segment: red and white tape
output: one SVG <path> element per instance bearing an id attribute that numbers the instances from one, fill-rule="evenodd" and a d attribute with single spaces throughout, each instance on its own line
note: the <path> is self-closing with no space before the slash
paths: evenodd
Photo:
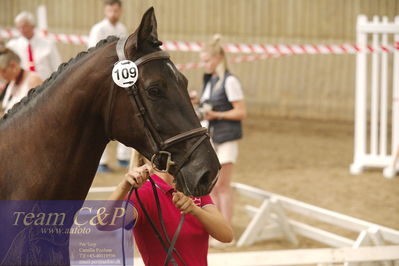
<path id="1" fill-rule="evenodd" d="M 360 52 L 362 49 L 357 45 L 353 44 L 331 45 L 287 45 L 241 44 L 233 44 L 229 43 L 224 45 L 225 51 L 229 53 L 239 53 L 262 54 L 266 53 L 271 54 L 287 55 L 292 54 L 292 55 L 297 54 L 354 54 Z M 186 51 L 199 52 L 203 46 L 203 43 L 199 42 L 187 42 L 165 41 L 163 47 L 165 50 L 174 51 Z M 395 47 L 391 45 L 375 47 L 369 45 L 365 48 L 367 52 L 392 52 L 396 49 L 399 50 L 398 44 Z"/>
<path id="2" fill-rule="evenodd" d="M 226 52 L 231 53 L 256 54 L 254 55 L 240 56 L 232 58 L 228 61 L 232 63 L 249 62 L 287 55 L 304 54 L 355 54 L 360 52 L 363 50 L 357 45 L 353 44 L 331 45 L 279 45 L 257 44 L 235 44 L 229 43 L 224 45 Z M 40 33 L 56 42 L 60 43 L 80 45 L 87 45 L 89 36 L 72 34 L 61 34 L 49 33 L 46 31 L 41 31 Z M 164 41 L 162 48 L 169 51 L 200 52 L 205 43 L 198 42 Z M 368 45 L 365 49 L 366 53 L 379 52 L 392 52 L 395 50 L 399 50 L 399 42 L 395 42 L 395 46 L 391 45 L 375 47 Z M 0 29 L 0 38 L 7 39 L 19 36 L 19 32 L 15 29 Z M 193 69 L 202 67 L 204 64 L 197 62 L 191 62 L 193 63 L 176 64 L 177 68 L 181 70 Z"/>
<path id="3" fill-rule="evenodd" d="M 267 54 L 287 55 L 304 54 L 355 54 L 363 50 L 357 45 L 353 44 L 331 45 L 280 45 L 258 44 L 235 44 L 230 43 L 223 45 L 227 53 Z M 200 52 L 204 44 L 200 42 L 198 42 L 164 41 L 162 47 L 164 50 L 173 51 Z M 87 45 L 88 40 L 88 36 L 72 34 L 62 34 L 48 33 L 42 30 L 42 34 L 57 42 L 62 43 L 80 45 Z M 369 45 L 365 48 L 367 52 L 393 52 L 395 49 L 399 51 L 399 45 L 397 42 L 395 46 L 391 45 L 375 47 Z M 14 29 L 0 29 L 0 38 L 4 38 L 6 39 L 18 36 L 20 34 Z"/>
<path id="4" fill-rule="evenodd" d="M 82 45 L 87 45 L 88 41 L 88 36 L 83 35 L 69 34 L 62 34 L 48 33 L 45 31 L 41 31 L 40 34 L 41 34 L 56 42 L 61 43 L 69 44 Z M 19 36 L 19 32 L 17 30 L 13 29 L 0 29 L 0 38 L 6 39 L 13 38 Z"/>
<path id="5" fill-rule="evenodd" d="M 7 39 L 15 37 L 19 35 L 18 31 L 14 29 L 7 29 L 4 28 L 0 29 L 0 38 L 5 39 Z"/>
<path id="6" fill-rule="evenodd" d="M 284 56 L 284 54 L 279 55 L 277 54 L 260 54 L 258 55 L 250 55 L 240 56 L 229 59 L 229 62 L 234 63 L 249 62 L 267 59 L 271 58 L 275 58 L 280 56 Z M 200 68 L 204 66 L 204 64 L 200 62 L 189 62 L 191 63 L 177 64 L 176 63 L 176 67 L 180 70 L 184 70 Z"/>

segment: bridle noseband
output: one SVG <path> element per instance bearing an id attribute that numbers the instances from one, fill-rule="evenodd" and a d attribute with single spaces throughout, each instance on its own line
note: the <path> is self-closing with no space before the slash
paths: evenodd
<path id="1" fill-rule="evenodd" d="M 192 129 L 188 131 L 178 134 L 170 138 L 163 140 L 159 133 L 154 127 L 152 122 L 141 99 L 136 83 L 125 89 L 127 89 L 132 104 L 136 105 L 144 124 L 145 131 L 151 142 L 154 152 L 151 158 L 152 167 L 157 171 L 162 172 L 170 172 L 170 167 L 175 166 L 175 174 L 176 176 L 193 153 L 205 139 L 209 139 L 209 135 L 206 128 L 201 127 Z M 162 216 L 161 208 L 154 181 L 150 178 L 158 210 L 158 215 L 160 219 L 164 236 L 166 241 L 163 240 L 161 235 L 145 209 L 143 204 L 140 199 L 137 188 L 135 192 L 137 199 L 151 226 L 161 243 L 167 253 L 164 265 L 168 265 L 169 261 L 176 265 L 176 262 L 172 255 L 173 251 L 184 264 L 185 264 L 180 255 L 175 249 L 174 246 L 183 224 L 185 216 L 183 214 L 171 242 L 166 231 Z M 166 150 L 174 145 L 198 136 L 199 138 L 185 154 L 180 163 L 176 164 L 172 159 L 172 153 Z M 116 83 L 114 83 L 112 88 L 106 109 L 105 129 L 108 137 L 112 140 L 112 134 L 110 125 L 113 108 L 113 103 Z M 169 59 L 170 57 L 168 53 L 164 51 L 157 51 L 145 55 L 135 60 L 137 67 L 151 61 L 156 60 Z M 128 37 L 124 37 L 119 39 L 116 45 L 116 50 L 119 61 L 126 60 L 125 47 Z M 125 214 L 123 217 L 122 240 L 123 265 L 125 265 L 124 241 Z M 163 158 L 166 163 L 164 167 L 157 166 L 157 159 Z M 129 192 L 125 206 L 125 210 L 130 199 L 133 188 Z"/>

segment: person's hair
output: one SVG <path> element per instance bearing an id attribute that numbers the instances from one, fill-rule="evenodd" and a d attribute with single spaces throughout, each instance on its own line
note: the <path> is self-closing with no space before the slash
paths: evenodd
<path id="1" fill-rule="evenodd" d="M 20 64 L 20 57 L 14 52 L 12 50 L 5 47 L 4 43 L 0 42 L 0 68 L 4 68 L 8 66 L 12 60 Z"/>
<path id="2" fill-rule="evenodd" d="M 119 0 L 104 0 L 104 5 L 112 5 L 117 4 L 120 6 L 118 7 L 122 7 L 122 2 Z"/>
<path id="3" fill-rule="evenodd" d="M 226 55 L 223 47 L 221 44 L 221 34 L 217 34 L 212 37 L 212 39 L 203 47 L 202 51 L 207 53 L 209 54 L 213 57 L 214 56 L 218 56 L 218 55 L 222 57 L 221 61 L 216 68 L 216 74 L 221 78 L 219 79 L 223 80 L 226 70 L 228 70 L 228 67 Z"/>
<path id="4" fill-rule="evenodd" d="M 29 22 L 30 25 L 35 26 L 35 19 L 32 13 L 25 11 L 23 11 L 17 15 L 14 20 L 15 24 L 19 24 L 20 22 L 25 21 Z"/>

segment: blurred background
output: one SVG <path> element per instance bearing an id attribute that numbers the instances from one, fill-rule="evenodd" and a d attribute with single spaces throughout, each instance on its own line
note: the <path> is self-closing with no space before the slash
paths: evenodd
<path id="1" fill-rule="evenodd" d="M 399 178 L 387 179 L 382 177 L 381 169 L 367 171 L 359 175 L 350 175 L 348 166 L 353 162 L 356 55 L 352 53 L 332 54 L 316 54 L 285 55 L 247 62 L 230 63 L 230 68 L 239 78 L 242 83 L 249 115 L 244 122 L 244 137 L 240 144 L 240 154 L 233 177 L 233 182 L 240 182 L 361 219 L 399 230 Z M 391 23 L 399 12 L 399 0 L 167 0 L 123 0 L 123 12 L 122 21 L 131 33 L 136 29 L 143 14 L 150 6 L 154 6 L 158 23 L 158 36 L 162 41 L 207 42 L 215 33 L 221 33 L 223 43 L 278 45 L 354 45 L 356 41 L 356 23 L 358 15 L 365 14 L 370 21 L 374 15 L 387 17 Z M 0 28 L 14 28 L 14 17 L 24 9 L 35 14 L 39 4 L 47 7 L 48 32 L 53 33 L 88 35 L 91 27 L 104 18 L 102 0 L 0 0 Z M 247 200 L 237 196 L 233 225 L 236 235 L 240 236 L 250 221 L 244 209 Z M 97 174 L 92 187 L 111 187 L 117 185 L 126 171 L 111 163 L 112 167 L 118 171 L 110 174 Z M 257 250 L 295 248 L 290 242 L 277 240 L 258 243 L 248 248 L 231 247 L 226 251 Z M 188 89 L 201 92 L 203 68 L 182 69 L 189 82 Z M 199 62 L 199 53 L 191 51 L 170 51 L 174 64 Z M 88 48 L 84 45 L 58 43 L 56 43 L 64 62 L 68 60 L 79 52 Z M 300 248 L 326 247 L 326 245 L 301 238 Z M 354 240 L 359 234 L 326 226 L 327 230 L 335 231 Z M 105 199 L 107 194 L 92 194 L 88 198 L 95 199 Z M 227 53 L 230 59 L 249 54 Z M 393 75 L 391 66 L 388 72 L 390 83 Z M 392 66 L 392 52 L 387 59 Z M 387 43 L 392 44 L 394 39 L 390 36 Z"/>
<path id="2" fill-rule="evenodd" d="M 229 43 L 265 44 L 275 45 L 280 44 L 354 44 L 356 39 L 356 23 L 357 15 L 364 14 L 370 18 L 374 15 L 387 16 L 391 22 L 395 15 L 399 15 L 399 1 L 395 0 L 229 0 L 182 0 L 154 1 L 142 0 L 138 1 L 124 0 L 122 21 L 131 33 L 137 27 L 142 15 L 149 6 L 154 6 L 158 22 L 159 39 L 166 41 L 208 41 L 215 32 L 223 35 L 222 42 Z M 233 73 L 237 73 L 243 85 L 250 113 L 279 117 L 304 118 L 313 118 L 327 120 L 352 121 L 354 107 L 355 56 L 346 54 L 336 55 L 305 55 L 285 56 L 229 65 Z M 103 2 L 99 0 L 0 0 L 0 27 L 10 28 L 14 26 L 14 18 L 22 9 L 36 13 L 36 8 L 40 5 L 46 5 L 47 11 L 49 33 L 59 33 L 88 35 L 91 27 L 103 18 Z M 61 44 L 56 44 L 65 62 L 87 47 L 83 45 Z M 201 87 L 202 69 L 182 70 L 189 80 L 189 89 L 200 91 Z M 199 62 L 198 52 L 177 52 L 171 52 L 174 63 Z M 230 54 L 230 59 L 240 54 Z"/>

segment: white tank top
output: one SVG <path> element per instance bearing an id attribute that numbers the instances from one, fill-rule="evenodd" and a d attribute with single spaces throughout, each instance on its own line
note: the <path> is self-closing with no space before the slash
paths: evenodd
<path id="1" fill-rule="evenodd" d="M 24 97 L 27 95 L 30 89 L 29 82 L 30 79 L 32 74 L 31 72 L 27 72 L 27 74 L 24 79 L 20 84 L 16 85 L 15 81 L 11 81 L 7 88 L 7 90 L 2 103 L 2 107 L 5 113 L 6 112 L 13 107 L 13 105 L 17 103 Z"/>

